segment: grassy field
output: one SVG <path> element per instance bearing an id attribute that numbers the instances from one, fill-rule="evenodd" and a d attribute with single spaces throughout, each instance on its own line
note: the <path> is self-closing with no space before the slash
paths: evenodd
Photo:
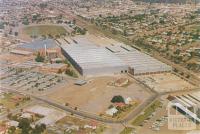
<path id="1" fill-rule="evenodd" d="M 192 29 L 192 31 L 196 30 L 200 30 L 200 24 L 194 24 L 186 26 L 186 31 L 191 31 Z"/>
<path id="2" fill-rule="evenodd" d="M 153 112 L 155 112 L 156 109 L 161 106 L 162 103 L 159 101 L 157 100 L 148 107 L 146 108 L 148 109 L 145 109 L 143 114 L 139 115 L 132 123 L 132 125 L 137 126 L 137 125 L 141 125 L 145 119 L 146 120 Z"/>
<path id="3" fill-rule="evenodd" d="M 13 95 L 14 94 L 9 94 L 11 93 L 7 94 L 4 94 L 4 98 L 0 99 L 1 104 L 6 107 L 6 108 L 11 109 L 15 108 L 15 104 L 12 100 L 11 102 L 10 100 Z"/>
<path id="4" fill-rule="evenodd" d="M 27 98 L 26 98 L 23 96 L 10 93 L 4 93 L 3 98 L 0 98 L 0 105 L 4 106 L 6 109 L 13 109 L 19 106 L 20 105 L 24 104 L 28 101 Z M 20 98 L 19 100 L 17 99 Z"/>
<path id="5" fill-rule="evenodd" d="M 60 26 L 50 25 L 41 25 L 37 26 L 29 26 L 24 28 L 23 31 L 24 33 L 29 35 L 30 36 L 36 36 L 34 35 L 39 36 L 46 35 L 46 36 L 50 35 L 53 36 L 60 35 L 68 33 L 67 32 L 64 27 Z"/>
<path id="6" fill-rule="evenodd" d="M 131 134 L 133 132 L 134 128 L 127 127 L 121 132 L 119 133 L 121 134 Z"/>

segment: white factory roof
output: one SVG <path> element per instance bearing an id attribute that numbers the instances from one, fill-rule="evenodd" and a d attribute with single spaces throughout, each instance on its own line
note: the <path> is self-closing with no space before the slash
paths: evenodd
<path id="1" fill-rule="evenodd" d="M 41 49 L 44 49 L 46 45 L 46 47 L 47 49 L 58 48 L 57 43 L 52 39 L 44 39 L 46 40 L 38 39 L 40 40 L 35 40 L 29 43 L 25 43 L 21 45 L 19 45 L 18 44 L 17 49 L 21 48 L 19 49 L 28 49 L 33 51 L 37 51 Z"/>
<path id="2" fill-rule="evenodd" d="M 89 69 L 98 69 L 100 70 L 96 70 L 96 73 L 105 72 L 103 73 L 108 73 L 110 68 L 110 72 L 120 72 L 127 71 L 129 66 L 132 70 L 134 70 L 133 74 L 144 74 L 149 73 L 171 71 L 172 69 L 171 67 L 163 63 L 148 55 L 143 53 L 132 47 L 119 42 L 107 44 L 107 45 L 104 44 L 104 47 L 99 47 L 95 44 L 87 39 L 87 38 L 80 36 L 72 38 L 66 38 L 67 42 L 61 45 L 62 49 L 67 53 L 68 58 L 73 59 L 73 60 L 77 65 L 77 66 L 83 70 L 83 72 L 88 72 L 89 74 Z M 101 70 L 107 69 L 107 72 Z M 90 70 L 91 74 L 93 72 Z"/>
<path id="3" fill-rule="evenodd" d="M 163 63 L 148 55 L 140 52 L 136 50 L 132 50 L 134 51 L 131 51 L 115 53 L 118 57 L 132 68 L 134 68 L 134 72 L 135 74 L 151 72 L 166 71 L 170 71 L 171 69 L 171 67 Z"/>
<path id="4" fill-rule="evenodd" d="M 83 69 L 94 68 L 111 67 L 127 66 L 123 61 L 112 53 L 105 49 L 106 48 L 97 47 L 93 45 L 88 45 L 84 44 L 86 45 L 79 45 L 67 46 L 63 46 L 63 48 L 74 61 L 80 65 Z"/>

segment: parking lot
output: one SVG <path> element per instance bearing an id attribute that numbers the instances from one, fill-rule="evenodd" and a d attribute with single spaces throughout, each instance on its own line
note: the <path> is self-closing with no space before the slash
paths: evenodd
<path id="1" fill-rule="evenodd" d="M 29 72 L 25 71 L 23 72 L 17 73 L 17 72 L 14 74 L 4 78 L 1 80 L 1 84 L 5 86 L 13 87 L 21 91 L 28 91 L 32 93 L 35 93 L 39 91 L 46 91 L 46 90 L 51 88 L 61 83 L 67 82 L 66 81 L 63 77 L 55 75 L 49 74 L 44 74 L 37 72 Z"/>

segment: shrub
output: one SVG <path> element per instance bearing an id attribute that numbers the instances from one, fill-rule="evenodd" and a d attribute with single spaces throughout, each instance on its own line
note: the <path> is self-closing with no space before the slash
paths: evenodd
<path id="1" fill-rule="evenodd" d="M 120 102 L 124 103 L 125 102 L 123 97 L 119 95 L 118 96 L 114 96 L 111 101 L 113 103 L 120 103 Z"/>
<path id="2" fill-rule="evenodd" d="M 39 62 L 43 62 L 44 61 L 44 57 L 39 54 L 41 53 L 38 53 L 36 59 L 35 57 L 35 61 Z"/>

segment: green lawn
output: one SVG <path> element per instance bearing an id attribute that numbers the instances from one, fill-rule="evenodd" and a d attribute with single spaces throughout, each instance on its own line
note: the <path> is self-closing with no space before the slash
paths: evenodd
<path id="1" fill-rule="evenodd" d="M 39 36 L 46 35 L 46 36 L 50 35 L 54 36 L 59 35 L 66 34 L 67 32 L 64 27 L 60 26 L 50 25 L 41 25 L 37 26 L 30 26 L 26 27 L 23 29 L 24 33 L 29 35 L 32 36 L 36 36 L 34 35 Z"/>
<path id="2" fill-rule="evenodd" d="M 156 109 L 162 105 L 163 104 L 159 101 L 157 100 L 153 103 L 148 107 L 146 107 L 148 108 L 144 110 L 144 114 L 139 115 L 132 123 L 132 125 L 138 126 L 136 125 L 141 125 L 143 121 L 149 117 L 153 112 L 155 112 Z"/>

